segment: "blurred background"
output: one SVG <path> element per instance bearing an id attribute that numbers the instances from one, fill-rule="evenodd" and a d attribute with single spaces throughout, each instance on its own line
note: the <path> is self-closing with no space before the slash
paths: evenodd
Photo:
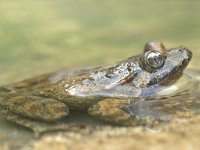
<path id="1" fill-rule="evenodd" d="M 1 0 L 0 5 L 0 85 L 5 84 L 43 73 L 58 70 L 62 68 L 78 68 L 87 66 L 104 65 L 113 63 L 120 60 L 142 52 L 146 41 L 154 39 L 163 41 L 168 48 L 183 45 L 191 49 L 194 54 L 194 58 L 191 63 L 190 67 L 197 67 L 200 63 L 198 59 L 200 56 L 200 2 L 196 1 L 184 1 L 176 0 L 167 2 L 163 0 L 159 1 L 153 0 L 144 1 L 138 0 L 82 0 L 38 0 L 34 1 L 26 0 L 11 1 Z"/>

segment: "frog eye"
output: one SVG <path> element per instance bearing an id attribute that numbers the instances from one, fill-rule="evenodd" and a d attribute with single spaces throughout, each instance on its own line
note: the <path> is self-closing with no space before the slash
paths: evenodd
<path id="1" fill-rule="evenodd" d="M 163 66 L 165 62 L 165 56 L 163 56 L 160 52 L 156 51 L 149 51 L 151 52 L 147 52 L 145 53 L 145 57 L 144 59 L 146 64 L 153 69 L 158 69 L 162 67 L 163 67 Z"/>

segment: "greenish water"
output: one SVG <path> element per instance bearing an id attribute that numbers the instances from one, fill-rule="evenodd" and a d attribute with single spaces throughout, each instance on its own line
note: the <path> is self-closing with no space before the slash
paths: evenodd
<path id="1" fill-rule="evenodd" d="M 163 41 L 167 47 L 172 47 L 180 45 L 184 45 L 193 50 L 194 56 L 192 64 L 196 64 L 200 55 L 199 47 L 200 31 L 200 3 L 196 1 L 172 1 L 168 2 L 162 1 L 151 1 L 128 0 L 124 1 L 118 0 L 105 0 L 97 1 L 87 0 L 83 1 L 79 0 L 68 0 L 64 1 L 60 0 L 55 1 L 51 0 L 47 1 L 46 0 L 30 1 L 24 0 L 14 1 L 0 1 L 0 73 L 0 84 L 5 84 L 35 75 L 60 69 L 66 67 L 70 68 L 79 67 L 101 65 L 112 63 L 141 52 L 146 41 L 153 39 L 157 39 Z"/>
<path id="2" fill-rule="evenodd" d="M 142 52 L 145 41 L 154 39 L 163 41 L 167 47 L 173 47 L 183 45 L 189 48 L 193 51 L 194 57 L 189 68 L 198 68 L 200 53 L 199 46 L 200 34 L 200 2 L 196 1 L 183 1 L 177 0 L 167 2 L 163 0 L 160 1 L 156 0 L 143 1 L 137 0 L 128 0 L 124 1 L 120 0 L 64 0 L 38 0 L 34 1 L 28 0 L 9 1 L 1 0 L 0 5 L 0 85 L 18 81 L 22 79 L 36 75 L 61 69 L 62 68 L 76 68 L 109 64 Z M 20 139 L 21 143 L 17 141 L 13 144 L 15 148 L 28 140 L 34 136 L 29 132 L 16 129 L 11 125 L 0 120 L 0 134 L 1 142 L 8 142 Z M 12 131 L 13 134 L 7 134 L 8 132 Z"/>

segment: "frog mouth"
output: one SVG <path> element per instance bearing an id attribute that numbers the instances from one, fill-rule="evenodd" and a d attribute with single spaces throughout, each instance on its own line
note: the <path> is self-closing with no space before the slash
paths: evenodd
<path id="1" fill-rule="evenodd" d="M 173 65 L 175 66 L 168 75 L 160 84 L 160 85 L 167 86 L 174 84 L 176 81 L 180 79 L 182 75 L 184 70 L 188 65 L 190 61 L 192 58 L 192 52 L 185 48 L 183 48 L 179 49 L 179 50 L 185 53 L 184 58 L 182 58 L 181 63 L 178 64 L 180 65 Z"/>
<path id="2" fill-rule="evenodd" d="M 183 73 L 183 69 L 184 70 L 186 66 L 183 65 L 183 67 L 181 67 L 173 69 L 173 70 L 168 76 L 168 77 L 163 80 L 160 84 L 160 85 L 165 86 L 169 86 L 175 83 L 176 81 L 180 79 Z M 177 71 L 178 70 L 180 71 Z"/>
<path id="3" fill-rule="evenodd" d="M 186 50 L 187 56 L 183 61 L 183 63 L 187 63 L 185 64 L 187 65 L 189 63 L 192 58 L 192 56 L 193 56 L 191 51 L 186 48 L 184 48 L 185 52 Z M 183 64 L 183 65 L 184 65 L 184 64 Z"/>

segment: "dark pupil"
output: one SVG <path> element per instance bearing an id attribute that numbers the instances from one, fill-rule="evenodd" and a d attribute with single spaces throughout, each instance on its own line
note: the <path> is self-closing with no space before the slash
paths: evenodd
<path id="1" fill-rule="evenodd" d="M 152 59 L 154 59 L 154 61 L 158 66 L 161 62 L 161 57 L 157 56 L 156 56 Z"/>
<path id="2" fill-rule="evenodd" d="M 151 67 L 157 69 L 162 67 L 164 63 L 164 59 L 160 53 L 156 52 L 153 52 L 148 54 L 146 60 L 147 58 L 147 64 Z"/>

